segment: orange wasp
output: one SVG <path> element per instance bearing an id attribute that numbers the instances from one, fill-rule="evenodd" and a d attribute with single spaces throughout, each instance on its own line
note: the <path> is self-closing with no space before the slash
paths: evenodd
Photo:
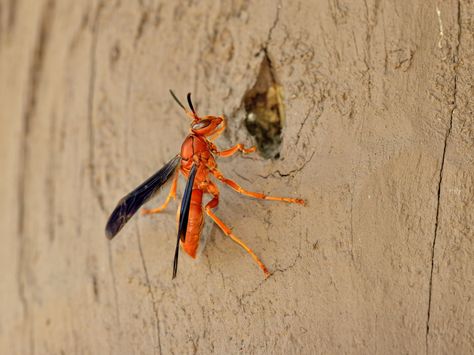
<path id="1" fill-rule="evenodd" d="M 186 138 L 181 148 L 181 152 L 172 159 L 162 168 L 134 190 L 120 200 L 108 220 L 105 231 L 108 239 L 112 239 L 143 204 L 153 197 L 163 184 L 173 177 L 171 189 L 164 203 L 161 207 L 149 210 L 143 209 L 142 214 L 152 214 L 162 212 L 167 206 L 171 198 L 175 199 L 178 179 L 178 169 L 184 175 L 187 181 L 182 200 L 181 205 L 178 209 L 178 234 L 173 265 L 173 280 L 176 276 L 180 243 L 187 254 L 195 259 L 200 239 L 200 235 L 203 225 L 203 209 L 202 204 L 203 194 L 210 194 L 213 198 L 204 206 L 204 211 L 220 228 L 229 237 L 248 252 L 268 278 L 269 273 L 266 267 L 253 251 L 246 244 L 233 234 L 230 228 L 211 211 L 219 205 L 219 191 L 217 187 L 210 179 L 210 174 L 239 193 L 259 199 L 288 202 L 304 205 L 304 200 L 296 198 L 278 197 L 268 196 L 262 193 L 252 192 L 246 190 L 232 180 L 228 179 L 218 170 L 214 156 L 229 157 L 239 151 L 246 154 L 254 152 L 256 147 L 245 148 L 243 144 L 238 144 L 226 150 L 219 151 L 213 142 L 226 128 L 224 116 L 209 116 L 199 117 L 193 106 L 190 93 L 186 96 L 190 111 L 181 103 L 174 93 L 170 90 L 171 95 L 192 121 L 190 134 Z"/>

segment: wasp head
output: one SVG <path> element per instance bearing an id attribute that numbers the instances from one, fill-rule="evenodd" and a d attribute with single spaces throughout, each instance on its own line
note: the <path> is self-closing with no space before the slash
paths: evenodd
<path id="1" fill-rule="evenodd" d="M 187 110 L 185 106 L 181 103 L 172 90 L 169 90 L 172 96 L 178 104 L 192 120 L 191 127 L 191 131 L 196 134 L 204 136 L 209 136 L 215 134 L 219 130 L 219 126 L 223 121 L 223 117 L 219 116 L 210 116 L 199 117 L 194 108 L 191 98 L 191 93 L 188 93 L 187 98 L 188 105 L 190 110 Z"/>
<path id="2" fill-rule="evenodd" d="M 193 121 L 191 125 L 191 129 L 193 133 L 200 135 L 207 136 L 213 135 L 218 130 L 220 125 L 223 121 L 223 118 L 219 116 L 204 116 Z"/>

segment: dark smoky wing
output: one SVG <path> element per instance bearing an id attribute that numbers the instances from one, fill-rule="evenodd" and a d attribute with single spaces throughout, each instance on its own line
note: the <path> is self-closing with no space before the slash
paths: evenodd
<path id="1" fill-rule="evenodd" d="M 179 251 L 179 244 L 180 240 L 185 241 L 185 239 L 189 217 L 190 204 L 191 200 L 193 186 L 197 169 L 196 165 L 193 165 L 189 175 L 188 180 L 184 192 L 180 209 L 178 231 L 177 241 L 176 246 L 173 265 L 173 279 L 176 277 L 177 271 Z"/>
<path id="2" fill-rule="evenodd" d="M 171 176 L 175 173 L 181 158 L 178 154 L 166 164 L 158 171 L 148 179 L 127 195 L 120 200 L 108 220 L 105 230 L 107 238 L 112 239 L 123 227 L 142 205 L 148 201 L 160 188 L 164 184 L 168 181 Z"/>
<path id="3" fill-rule="evenodd" d="M 189 175 L 187 183 L 184 191 L 181 205 L 180 210 L 179 224 L 178 233 L 180 239 L 184 242 L 187 230 L 187 226 L 189 217 L 189 212 L 193 186 L 197 169 L 196 165 L 193 165 Z"/>

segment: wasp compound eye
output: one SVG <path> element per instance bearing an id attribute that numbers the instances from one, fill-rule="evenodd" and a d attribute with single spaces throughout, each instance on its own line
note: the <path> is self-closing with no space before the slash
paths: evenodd
<path id="1" fill-rule="evenodd" d="M 197 123 L 192 125 L 192 130 L 199 130 L 204 128 L 208 126 L 212 122 L 209 120 L 201 120 L 201 121 Z"/>

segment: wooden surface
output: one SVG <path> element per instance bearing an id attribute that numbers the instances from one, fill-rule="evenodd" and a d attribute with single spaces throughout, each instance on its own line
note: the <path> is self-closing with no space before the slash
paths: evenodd
<path id="1" fill-rule="evenodd" d="M 473 2 L 459 1 L 276 1 L 144 1 L 0 0 L 0 238 L 0 354 L 132 354 L 243 353 L 466 354 L 474 352 L 474 226 Z M 307 208 L 247 199 L 223 186 L 218 214 L 266 263 L 273 274 L 267 281 L 249 257 L 215 227 L 207 227 L 207 246 L 197 262 L 182 256 L 177 280 L 170 280 L 176 229 L 175 202 L 163 216 L 135 217 L 111 243 L 104 236 L 105 221 L 118 200 L 176 154 L 188 130 L 188 122 L 167 92 L 171 87 L 182 97 L 191 90 L 201 114 L 226 114 L 230 128 L 216 143 L 223 149 L 239 142 L 254 144 L 245 127 L 242 100 L 254 84 L 265 60 L 283 91 L 286 111 L 279 160 L 269 160 L 257 155 L 218 161 L 223 172 L 249 189 L 274 194 L 306 197 Z M 149 206 L 161 203 L 164 194 Z"/>

